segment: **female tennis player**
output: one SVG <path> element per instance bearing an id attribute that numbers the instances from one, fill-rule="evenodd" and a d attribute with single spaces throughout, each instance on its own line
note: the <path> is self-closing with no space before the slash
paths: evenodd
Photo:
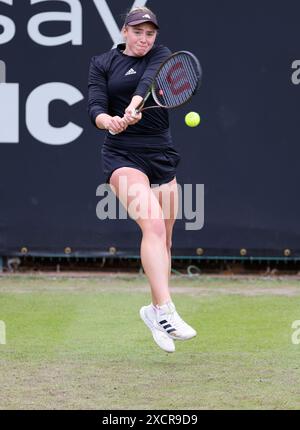
<path id="1" fill-rule="evenodd" d="M 174 340 L 186 340 L 196 336 L 196 331 L 181 319 L 170 296 L 169 281 L 171 270 L 171 254 L 172 234 L 177 212 L 178 194 L 176 178 L 176 168 L 181 158 L 173 144 L 170 129 L 167 109 L 151 109 L 135 115 L 135 110 L 144 98 L 159 67 L 171 54 L 169 49 L 155 43 L 159 26 L 155 14 L 146 7 L 134 8 L 127 14 L 122 31 L 125 43 L 119 45 L 114 49 L 91 59 L 89 78 L 89 95 L 88 110 L 92 123 L 99 129 L 107 130 L 102 150 L 102 161 L 106 181 L 125 207 L 130 217 L 136 221 L 142 232 L 141 253 L 142 265 L 151 287 L 152 303 L 141 308 L 140 316 L 151 331 L 155 341 L 165 352 L 175 352 Z M 154 103 L 151 95 L 145 105 Z M 140 190 L 134 194 L 132 190 Z"/>

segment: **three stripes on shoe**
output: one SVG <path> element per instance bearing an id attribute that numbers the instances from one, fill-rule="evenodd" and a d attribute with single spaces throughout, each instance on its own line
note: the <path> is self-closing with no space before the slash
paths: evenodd
<path id="1" fill-rule="evenodd" d="M 159 324 L 168 332 L 166 333 L 171 333 L 177 330 L 172 326 L 172 325 L 167 322 L 169 321 L 163 320 L 158 322 L 160 323 Z"/>

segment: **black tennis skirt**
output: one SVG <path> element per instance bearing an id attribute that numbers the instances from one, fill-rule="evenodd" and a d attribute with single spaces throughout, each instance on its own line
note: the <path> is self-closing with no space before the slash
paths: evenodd
<path id="1" fill-rule="evenodd" d="M 106 183 L 109 183 L 112 173 L 117 169 L 123 167 L 130 167 L 141 171 L 147 175 L 151 186 L 164 184 L 169 182 L 176 177 L 176 169 L 180 161 L 181 157 L 175 147 L 171 146 L 167 146 L 164 148 L 150 148 L 136 147 L 133 149 L 128 149 L 124 148 L 120 145 L 116 146 L 108 144 L 104 144 L 102 148 L 102 165 Z"/>

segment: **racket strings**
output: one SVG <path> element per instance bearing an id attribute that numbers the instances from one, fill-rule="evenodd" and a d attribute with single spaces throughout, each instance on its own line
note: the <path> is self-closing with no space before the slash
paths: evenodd
<path id="1" fill-rule="evenodd" d="M 169 59 L 161 68 L 155 80 L 154 88 L 154 92 L 157 99 L 156 101 L 162 106 L 167 107 L 174 107 L 185 103 L 194 93 L 197 87 L 199 81 L 200 75 L 199 65 L 197 63 L 191 55 L 184 53 L 180 53 Z"/>

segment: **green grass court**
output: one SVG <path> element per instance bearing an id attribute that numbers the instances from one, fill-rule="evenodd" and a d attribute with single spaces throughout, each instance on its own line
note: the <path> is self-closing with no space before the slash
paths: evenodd
<path id="1" fill-rule="evenodd" d="M 139 317 L 139 307 L 150 302 L 146 277 L 127 275 L 77 277 L 40 275 L 7 275 L 0 277 L 0 320 L 5 322 L 7 343 L 0 346 L 1 392 L 0 409 L 270 409 L 300 409 L 300 344 L 292 344 L 292 322 L 300 319 L 300 279 L 280 278 L 226 278 L 201 276 L 189 277 L 173 277 L 171 283 L 174 301 L 181 316 L 197 329 L 198 337 L 186 342 L 176 343 L 176 353 L 168 354 L 159 349 L 153 341 L 151 334 Z"/>

